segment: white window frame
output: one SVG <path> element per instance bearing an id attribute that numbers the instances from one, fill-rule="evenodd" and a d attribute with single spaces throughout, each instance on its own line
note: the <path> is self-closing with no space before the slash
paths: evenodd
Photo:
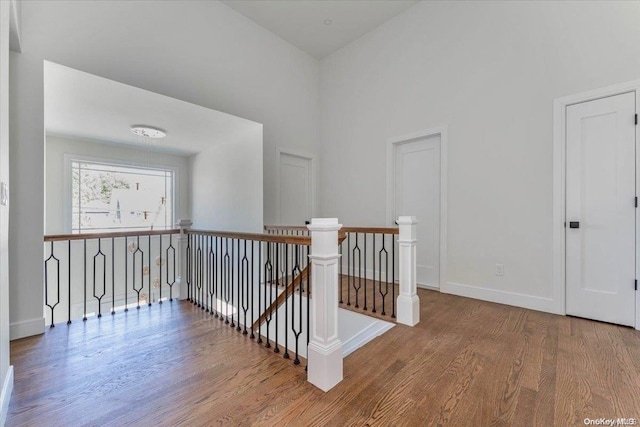
<path id="1" fill-rule="evenodd" d="M 139 162 L 127 160 L 112 159 L 65 153 L 64 156 L 64 186 L 63 197 L 64 205 L 63 209 L 64 223 L 64 231 L 68 234 L 72 234 L 72 206 L 73 202 L 72 197 L 72 162 L 83 162 L 144 169 L 164 170 L 172 172 L 173 176 L 171 192 L 172 192 L 172 215 L 171 222 L 176 223 L 177 206 L 180 206 L 179 199 L 179 195 L 176 190 L 179 186 L 179 168 L 175 166 L 171 166 L 157 163 Z"/>

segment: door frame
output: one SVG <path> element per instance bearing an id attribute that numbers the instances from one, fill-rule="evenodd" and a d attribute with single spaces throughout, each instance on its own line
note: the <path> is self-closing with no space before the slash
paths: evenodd
<path id="1" fill-rule="evenodd" d="M 640 106 L 640 80 L 632 81 L 563 97 L 555 99 L 553 107 L 553 210 L 552 287 L 554 306 L 554 310 L 557 314 L 566 315 L 566 275 L 565 218 L 566 208 L 565 204 L 566 190 L 566 108 L 572 105 L 631 92 L 635 92 L 637 113 Z M 640 126 L 636 126 L 636 193 L 640 192 L 640 174 L 637 169 L 640 164 L 640 151 L 638 145 L 640 141 Z M 640 248 L 640 234 L 638 228 L 640 224 L 640 209 L 636 209 L 636 279 L 639 275 L 638 248 Z M 635 298 L 635 329 L 640 329 L 640 292 L 636 291 Z"/>
<path id="2" fill-rule="evenodd" d="M 436 127 L 397 137 L 392 137 L 387 140 L 387 198 L 386 202 L 387 208 L 387 223 L 395 226 L 395 221 L 397 220 L 395 198 L 396 198 L 396 153 L 398 146 L 411 141 L 439 135 L 440 139 L 440 187 L 439 256 L 439 288 L 440 292 L 447 283 L 447 179 L 448 175 L 447 171 L 448 153 L 448 125 L 442 125 Z M 430 289 L 439 289 L 434 287 L 419 286 Z"/>
<path id="3" fill-rule="evenodd" d="M 317 208 L 316 198 L 317 190 L 316 192 L 317 172 L 316 157 L 314 154 L 300 150 L 291 148 L 278 146 L 276 149 L 276 165 L 275 169 L 276 173 L 276 185 L 277 189 L 276 194 L 276 216 L 279 225 L 293 225 L 291 224 L 281 224 L 281 208 L 280 204 L 281 200 L 280 171 L 280 165 L 281 155 L 283 154 L 308 160 L 310 166 L 309 175 L 311 191 L 311 218 L 317 215 L 316 206 Z"/>

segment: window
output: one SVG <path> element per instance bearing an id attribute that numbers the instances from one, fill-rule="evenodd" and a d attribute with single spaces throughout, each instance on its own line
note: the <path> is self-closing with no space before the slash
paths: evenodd
<path id="1" fill-rule="evenodd" d="M 173 204 L 174 170 L 149 168 L 75 160 L 71 160 L 72 190 L 72 233 L 83 233 L 106 232 L 120 230 L 124 231 L 170 229 L 173 224 Z"/>

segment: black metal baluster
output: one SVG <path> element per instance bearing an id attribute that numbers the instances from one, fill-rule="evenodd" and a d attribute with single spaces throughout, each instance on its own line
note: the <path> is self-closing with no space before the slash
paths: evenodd
<path id="1" fill-rule="evenodd" d="M 269 306 L 269 312 L 268 316 L 265 316 L 266 330 L 266 340 L 265 347 L 270 349 L 271 345 L 269 339 L 269 331 L 270 323 L 272 319 L 272 307 L 267 305 L 267 292 L 269 292 L 270 298 L 270 304 L 272 299 L 273 289 L 273 285 L 272 281 L 273 277 L 273 266 L 271 262 L 271 243 L 267 241 L 266 245 L 267 249 L 266 257 L 265 272 L 265 286 L 268 285 L 270 289 L 265 288 L 265 301 L 264 305 L 266 314 L 266 310 Z"/>
<path id="2" fill-rule="evenodd" d="M 254 287 L 255 289 L 254 274 L 255 261 L 254 252 L 254 242 L 252 239 L 251 244 L 251 271 L 250 282 L 251 290 L 250 295 L 251 301 L 250 305 L 251 315 L 251 325 L 250 340 L 255 338 L 253 321 L 254 323 Z"/>
<path id="3" fill-rule="evenodd" d="M 240 323 L 241 305 L 241 280 L 240 251 L 241 253 L 240 246 L 240 239 L 237 239 L 236 242 L 237 253 L 236 260 L 236 291 L 237 301 L 235 306 L 237 315 L 236 328 L 237 332 L 241 331 Z"/>
<path id="4" fill-rule="evenodd" d="M 391 233 L 392 247 L 392 303 L 391 301 L 392 309 L 392 318 L 396 318 L 396 304 L 395 291 L 396 287 L 395 282 L 396 284 L 395 277 L 395 247 L 396 243 L 395 235 Z"/>
<path id="5" fill-rule="evenodd" d="M 132 253 L 132 286 L 134 291 L 137 295 L 137 309 L 140 309 L 140 293 L 144 287 L 144 251 L 141 250 L 139 242 L 140 238 L 138 235 L 136 238 L 136 249 Z M 136 256 L 139 251 L 140 255 L 141 266 L 140 273 L 140 278 L 141 284 L 140 289 L 136 289 Z"/>
<path id="6" fill-rule="evenodd" d="M 46 259 L 44 263 L 45 271 L 45 305 L 50 308 L 51 312 L 51 323 L 50 327 L 55 327 L 54 318 L 54 313 L 55 307 L 59 304 L 60 300 L 60 260 L 54 256 L 54 241 L 51 241 L 51 251 L 50 256 Z M 56 301 L 53 305 L 49 301 L 49 290 L 48 275 L 49 271 L 48 268 L 48 264 L 50 261 L 54 261 L 56 266 L 57 280 L 57 296 Z"/>
<path id="7" fill-rule="evenodd" d="M 284 353 L 283 357 L 286 359 L 290 358 L 288 351 L 288 295 L 289 282 L 288 273 L 288 255 L 289 257 L 288 249 L 289 245 L 284 242 L 285 260 L 285 309 L 285 313 L 284 317 L 285 323 L 284 331 L 285 339 L 284 349 Z M 291 280 L 293 290 L 295 285 L 294 280 L 294 276 L 292 271 Z"/>
<path id="8" fill-rule="evenodd" d="M 236 327 L 235 323 L 233 315 L 234 315 L 233 310 L 238 306 L 235 303 L 235 296 L 234 281 L 235 277 L 233 265 L 234 258 L 235 254 L 234 245 L 235 239 L 231 239 L 231 247 L 230 270 L 231 278 L 230 282 L 231 296 L 231 301 L 232 309 L 230 327 Z"/>
<path id="9" fill-rule="evenodd" d="M 228 250 L 228 238 L 225 238 L 225 243 L 224 268 L 224 280 L 223 280 L 225 304 L 225 318 L 224 320 L 225 324 L 229 324 L 229 318 L 228 314 L 229 310 L 229 297 L 230 293 L 229 286 L 230 271 L 229 273 L 230 265 L 230 260 Z"/>
<path id="10" fill-rule="evenodd" d="M 291 317 L 292 321 L 292 329 L 295 339 L 295 355 L 294 364 L 297 365 L 300 363 L 299 356 L 299 337 L 303 329 L 302 326 L 302 306 L 303 302 L 302 297 L 303 297 L 302 284 L 303 279 L 299 261 L 300 249 L 300 245 L 295 245 L 295 258 L 296 262 L 292 270 L 292 277 L 298 277 L 299 293 L 298 299 L 299 305 L 298 326 L 296 329 L 295 320 L 296 322 L 295 313 L 295 295 L 292 299 Z"/>
<path id="11" fill-rule="evenodd" d="M 259 312 L 258 320 L 260 317 L 262 312 L 261 306 L 262 298 L 261 300 L 262 288 L 262 283 L 261 279 L 262 273 L 262 251 L 263 243 L 259 241 L 258 246 L 258 305 L 258 314 Z M 262 343 L 262 335 L 260 331 L 262 326 L 261 323 L 258 323 L 258 328 L 257 332 L 258 336 L 256 341 L 258 344 Z"/>
<path id="12" fill-rule="evenodd" d="M 162 256 L 163 255 L 162 248 L 162 244 L 163 234 L 159 235 L 159 249 L 158 262 L 156 263 L 158 267 L 159 275 L 159 298 L 158 303 L 161 304 L 163 303 L 162 298 L 162 289 L 163 285 L 162 280 L 162 267 L 164 262 Z"/>
<path id="13" fill-rule="evenodd" d="M 105 254 L 101 250 L 101 240 L 99 237 L 98 242 L 98 251 L 93 258 L 93 296 L 97 299 L 98 307 L 98 318 L 102 318 L 101 309 L 101 301 L 106 293 L 106 258 Z M 102 258 L 103 268 L 103 286 L 102 293 L 99 297 L 97 294 L 96 282 L 97 260 L 98 256 Z"/>
<path id="14" fill-rule="evenodd" d="M 112 267 L 112 305 L 111 314 L 114 315 L 115 313 L 115 238 L 112 237 L 111 241 L 112 255 L 111 261 Z"/>
<path id="15" fill-rule="evenodd" d="M 309 264 L 308 265 L 309 268 L 307 276 L 307 308 L 306 325 L 307 347 L 307 363 L 305 367 L 305 371 L 309 370 L 308 369 L 308 347 L 310 340 L 310 300 L 312 289 L 312 265 L 309 259 L 310 246 L 306 246 L 306 256 L 305 258 Z M 302 312 L 302 306 L 301 309 Z"/>
<path id="16" fill-rule="evenodd" d="M 365 280 L 364 281 L 364 305 L 363 310 L 367 311 L 367 271 L 366 267 L 367 255 L 367 232 L 363 233 L 364 237 L 364 269 Z"/>
<path id="17" fill-rule="evenodd" d="M 373 261 L 372 279 L 373 285 L 372 290 L 373 300 L 373 304 L 372 313 L 376 313 L 377 309 L 376 308 L 376 273 L 375 262 L 376 256 L 375 243 L 376 235 L 374 232 L 373 237 L 372 259 Z M 383 268 L 382 267 L 381 264 L 378 265 L 379 269 Z M 382 238 L 384 239 L 384 234 L 382 234 Z"/>
<path id="18" fill-rule="evenodd" d="M 211 272 L 210 253 L 211 249 L 210 244 L 210 236 L 203 236 L 206 255 L 206 261 L 204 264 L 205 273 L 204 292 L 205 310 L 208 314 L 210 311 L 210 286 Z"/>
<path id="19" fill-rule="evenodd" d="M 210 313 L 213 315 L 216 309 L 216 288 L 215 288 L 217 268 L 216 267 L 216 254 L 215 241 L 213 236 L 209 236 L 209 268 L 211 269 L 211 273 L 209 277 L 209 296 L 211 299 L 211 309 Z"/>
<path id="20" fill-rule="evenodd" d="M 175 283 L 176 275 L 176 262 L 175 249 L 172 244 L 172 234 L 169 234 L 170 240 L 169 245 L 166 250 L 166 282 L 169 287 L 169 301 L 171 302 L 173 301 L 172 294 L 172 288 Z M 172 271 L 173 273 L 171 282 L 169 282 L 169 268 L 170 262 L 169 264 L 170 254 L 172 259 Z"/>
<path id="21" fill-rule="evenodd" d="M 359 291 L 361 287 L 362 271 L 362 266 L 361 251 L 359 245 L 358 239 L 359 233 L 355 232 L 355 245 L 353 249 L 352 248 L 353 268 L 352 272 L 353 278 L 353 287 L 355 294 L 355 307 L 359 309 L 359 301 L 358 297 Z M 356 255 L 358 260 L 358 266 L 357 287 L 356 284 L 355 267 L 356 263 Z"/>
<path id="22" fill-rule="evenodd" d="M 279 317 L 278 314 L 278 308 L 276 303 L 275 312 L 275 341 L 274 352 L 279 353 L 280 351 L 278 341 L 278 331 L 279 333 L 278 322 Z M 275 254 L 276 260 L 275 262 L 276 266 L 280 266 L 279 261 L 280 244 L 274 243 L 276 249 Z M 277 301 L 279 287 L 280 283 L 280 279 L 279 275 L 276 269 L 276 275 L 275 298 Z M 271 303 L 272 311 L 273 307 L 274 300 L 272 295 Z M 273 294 L 274 288 L 272 285 L 272 294 Z"/>
<path id="23" fill-rule="evenodd" d="M 71 318 L 71 292 L 72 294 L 71 287 L 71 240 L 68 240 L 68 318 L 67 325 L 68 325 L 72 323 Z"/>
<path id="24" fill-rule="evenodd" d="M 84 255 L 83 277 L 84 281 L 83 292 L 83 321 L 87 321 L 87 298 L 86 293 L 87 283 L 86 260 L 87 256 L 86 239 L 83 239 Z"/>
<path id="25" fill-rule="evenodd" d="M 148 235 L 148 277 L 147 281 L 148 285 L 148 306 L 152 306 L 152 296 L 151 298 L 152 292 L 152 288 L 151 277 L 152 273 L 151 254 L 151 235 Z"/>
<path id="26" fill-rule="evenodd" d="M 380 266 L 379 275 L 379 279 L 378 283 L 379 287 L 379 292 L 381 296 L 382 302 L 382 310 L 381 314 L 386 316 L 385 307 L 386 297 L 388 293 L 389 279 L 389 261 L 388 252 L 385 245 L 385 235 L 383 234 L 382 244 L 382 248 L 379 253 L 379 262 Z M 382 274 L 383 256 L 384 254 L 385 276 L 385 293 L 382 292 Z"/>
<path id="27" fill-rule="evenodd" d="M 352 278 L 351 269 L 351 233 L 347 233 L 347 257 L 348 261 L 347 270 L 347 306 L 351 306 L 350 294 Z"/>
<path id="28" fill-rule="evenodd" d="M 192 279 L 191 277 L 192 271 L 192 267 L 191 262 L 192 264 L 191 247 L 191 234 L 188 234 L 187 237 L 186 260 L 186 277 L 185 279 L 187 283 L 187 300 L 193 302 L 191 287 L 192 283 Z"/>
<path id="29" fill-rule="evenodd" d="M 340 263 L 339 266 L 339 304 L 343 304 L 343 258 L 342 260 L 343 247 L 344 241 L 339 244 Z"/>
<path id="30" fill-rule="evenodd" d="M 202 235 L 196 235 L 196 240 L 197 244 L 196 255 L 196 292 L 197 308 L 204 308 L 202 298 L 202 279 L 203 269 L 202 246 Z"/>
<path id="31" fill-rule="evenodd" d="M 125 294 L 124 299 L 124 312 L 128 312 L 128 249 L 128 239 L 126 236 L 124 239 L 124 254 L 125 256 L 124 285 Z"/>
<path id="32" fill-rule="evenodd" d="M 243 240 L 244 244 L 244 255 L 242 261 L 241 287 L 242 293 L 242 308 L 244 312 L 244 323 L 243 334 L 246 335 L 248 334 L 247 329 L 247 312 L 249 307 L 247 299 L 248 297 L 248 291 L 247 284 L 249 273 L 249 267 L 247 255 L 247 239 Z"/>
<path id="33" fill-rule="evenodd" d="M 222 281 L 222 261 L 218 264 L 218 259 L 220 259 L 222 250 L 221 241 L 216 235 L 215 240 L 215 247 L 214 260 L 216 267 L 216 273 L 214 276 L 214 280 L 215 298 L 214 302 L 215 308 L 215 318 L 221 318 L 221 313 L 220 308 L 217 301 L 222 301 L 222 298 L 220 294 L 220 284 Z M 217 278 L 220 277 L 220 279 Z"/>

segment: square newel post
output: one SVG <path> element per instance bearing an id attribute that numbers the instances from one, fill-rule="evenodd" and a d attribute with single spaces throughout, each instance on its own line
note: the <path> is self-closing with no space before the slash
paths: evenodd
<path id="1" fill-rule="evenodd" d="M 176 225 L 180 228 L 181 232 L 180 236 L 178 238 L 178 270 L 177 268 L 178 273 L 177 282 L 179 285 L 179 300 L 185 300 L 189 298 L 187 279 L 187 258 L 188 236 L 185 231 L 191 227 L 192 221 L 188 219 L 181 219 Z"/>
<path id="2" fill-rule="evenodd" d="M 417 294 L 416 269 L 416 249 L 417 237 L 416 229 L 417 222 L 416 217 L 410 216 L 400 216 L 397 222 L 399 226 L 399 294 L 397 298 L 397 322 L 407 325 L 413 326 L 420 322 L 420 307 L 419 298 Z"/>
<path id="3" fill-rule="evenodd" d="M 342 226 L 336 218 L 313 218 L 308 228 L 311 234 L 311 253 L 310 257 L 312 278 L 311 303 L 310 341 L 308 347 L 308 381 L 323 391 L 328 391 L 343 379 L 343 365 L 342 344 L 338 335 L 338 266 L 340 256 L 338 249 L 338 232 Z"/>

